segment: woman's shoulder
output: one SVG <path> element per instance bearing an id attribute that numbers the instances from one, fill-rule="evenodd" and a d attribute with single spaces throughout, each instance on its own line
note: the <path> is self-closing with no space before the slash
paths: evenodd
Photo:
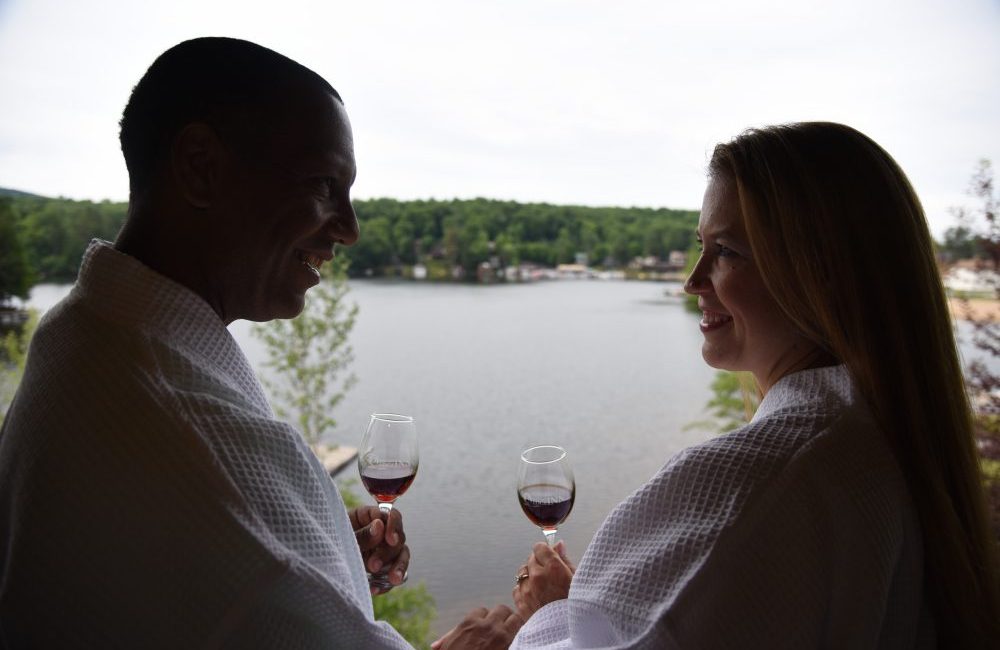
<path id="1" fill-rule="evenodd" d="M 845 366 L 834 366 L 803 371 L 787 376 L 774 385 L 764 398 L 750 422 L 730 432 L 684 450 L 668 467 L 673 471 L 691 470 L 707 465 L 713 468 L 742 469 L 757 474 L 781 469 L 783 465 L 809 452 L 815 446 L 826 449 L 820 442 L 832 438 L 845 444 L 829 446 L 831 450 L 843 451 L 844 446 L 879 447 L 882 439 L 874 420 L 856 390 Z"/>
<path id="2" fill-rule="evenodd" d="M 815 440 L 837 426 L 837 422 L 848 416 L 848 411 L 782 409 L 754 420 L 736 429 L 682 450 L 663 467 L 656 478 L 669 480 L 678 478 L 704 480 L 716 485 L 731 483 L 761 482 L 779 472 Z"/>
<path id="3" fill-rule="evenodd" d="M 692 517 L 734 521 L 745 516 L 767 493 L 791 489 L 812 492 L 817 500 L 847 501 L 868 491 L 895 500 L 905 497 L 905 486 L 899 468 L 874 420 L 862 402 L 854 399 L 849 386 L 831 389 L 828 380 L 843 381 L 843 375 L 834 370 L 825 372 L 817 383 L 815 376 L 785 387 L 760 409 L 752 421 L 730 432 L 685 449 L 672 458 L 635 496 L 640 499 L 667 499 L 676 513 L 687 512 Z"/>

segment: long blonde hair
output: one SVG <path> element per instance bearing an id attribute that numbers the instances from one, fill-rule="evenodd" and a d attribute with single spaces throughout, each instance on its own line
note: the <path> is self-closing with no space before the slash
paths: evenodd
<path id="1" fill-rule="evenodd" d="M 893 158 L 870 138 L 845 125 L 816 122 L 753 129 L 714 149 L 709 173 L 735 181 L 751 247 L 765 283 L 783 311 L 805 335 L 846 365 L 887 439 L 905 475 L 921 523 L 925 560 L 925 588 L 934 612 L 941 647 L 985 647 L 1000 639 L 1000 585 L 996 542 L 992 539 L 972 430 L 972 419 L 948 310 L 923 210 L 908 180 Z"/>

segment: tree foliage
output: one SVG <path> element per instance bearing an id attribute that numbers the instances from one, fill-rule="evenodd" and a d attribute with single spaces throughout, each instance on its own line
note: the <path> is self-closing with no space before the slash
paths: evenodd
<path id="1" fill-rule="evenodd" d="M 760 396 L 751 373 L 718 370 L 711 384 L 712 397 L 704 407 L 710 418 L 689 423 L 685 428 L 707 429 L 720 433 L 725 433 L 744 425 L 750 420 L 760 403 Z"/>
<path id="2" fill-rule="evenodd" d="M 665 209 L 567 206 L 482 199 L 401 201 L 384 198 L 354 201 L 362 234 L 356 245 L 344 251 L 353 275 L 377 275 L 394 272 L 396 267 L 420 262 L 463 267 L 467 277 L 475 277 L 475 269 L 486 260 L 508 265 L 531 262 L 545 267 L 574 261 L 577 253 L 584 253 L 592 264 L 612 268 L 622 267 L 637 256 L 653 256 L 665 259 L 672 250 L 687 250 L 693 241 L 697 212 Z M 20 239 L 37 281 L 60 282 L 73 281 L 85 249 L 92 238 L 114 240 L 128 212 L 126 203 L 78 201 L 27 196 L 11 196 L 9 200 Z"/>
<path id="3" fill-rule="evenodd" d="M 9 200 L 21 241 L 32 267 L 33 274 L 38 281 L 61 282 L 74 280 L 83 254 L 91 240 L 95 238 L 114 240 L 124 221 L 127 209 L 126 203 L 78 201 L 37 197 L 25 197 L 13 196 Z"/>
<path id="4" fill-rule="evenodd" d="M 984 482 L 990 505 L 990 513 L 994 534 L 1000 540 L 1000 375 L 993 371 L 985 359 L 996 361 L 1000 356 L 1000 310 L 994 307 L 988 315 L 978 316 L 973 312 L 967 300 L 960 297 L 965 316 L 972 328 L 971 343 L 984 358 L 969 363 L 965 370 L 966 382 L 974 410 L 976 434 Z M 978 256 L 984 260 L 980 270 L 993 272 L 983 276 L 988 280 L 996 277 L 995 272 L 1000 271 L 1000 224 L 997 213 L 999 202 L 996 195 L 991 161 L 981 160 L 973 173 L 968 192 L 977 204 L 973 207 L 956 208 L 952 211 L 961 227 L 972 233 Z M 994 294 L 1000 298 L 1000 287 L 993 286 Z"/>
<path id="5" fill-rule="evenodd" d="M 37 326 L 39 315 L 37 310 L 28 310 L 28 319 L 20 329 L 7 332 L 0 340 L 0 423 L 5 417 L 8 409 L 23 375 L 30 341 Z"/>
<path id="6" fill-rule="evenodd" d="M 345 374 L 353 358 L 353 351 L 347 339 L 354 325 L 358 310 L 356 304 L 348 305 L 344 299 L 348 291 L 346 276 L 346 261 L 340 256 L 322 266 L 322 281 L 308 293 L 305 309 L 297 318 L 288 320 L 278 319 L 252 326 L 252 333 L 264 342 L 268 359 L 263 365 L 273 373 L 260 378 L 270 393 L 276 413 L 282 418 L 294 420 L 308 443 L 315 446 L 325 432 L 336 426 L 333 411 L 356 380 L 353 374 Z"/>
<path id="7" fill-rule="evenodd" d="M 995 271 L 1000 267 L 1000 220 L 998 216 L 1000 201 L 994 192 L 994 178 L 991 160 L 980 159 L 971 177 L 967 193 L 974 201 L 974 205 L 951 208 L 951 212 L 957 223 L 945 232 L 944 241 L 939 245 L 939 249 L 949 261 L 977 257 L 988 262 Z"/>
<path id="8" fill-rule="evenodd" d="M 359 242 L 346 253 L 351 260 L 353 273 L 382 273 L 388 265 L 411 264 L 429 259 L 442 260 L 471 274 L 480 263 L 494 259 L 505 265 L 529 262 L 544 266 L 573 262 L 578 253 L 585 253 L 592 264 L 609 267 L 621 267 L 637 256 L 667 257 L 672 250 L 687 250 L 692 241 L 697 212 L 665 209 L 564 206 L 545 204 L 527 204 L 478 198 L 470 200 L 397 201 L 390 198 L 355 202 L 362 233 Z"/>
<path id="9" fill-rule="evenodd" d="M 991 163 L 987 160 L 981 160 L 973 174 L 968 193 L 979 203 L 975 208 L 960 208 L 952 210 L 962 227 L 975 234 L 976 245 L 987 260 L 981 270 L 995 272 L 1000 270 L 1000 223 L 997 219 L 998 198 L 994 195 L 994 183 Z M 1000 414 L 1000 377 L 993 373 L 983 361 L 975 361 L 968 365 L 966 373 L 967 383 L 980 416 L 980 426 L 1000 434 L 997 418 Z M 977 318 L 966 308 L 966 315 L 973 329 L 971 342 L 985 357 L 995 359 L 1000 357 L 1000 325 L 994 317 Z M 1000 287 L 993 286 L 994 294 L 1000 296 Z M 986 275 L 987 280 L 996 275 Z"/>
<path id="10" fill-rule="evenodd" d="M 7 304 L 12 297 L 26 298 L 33 283 L 32 272 L 19 230 L 17 221 L 9 199 L 0 198 L 0 308 Z"/>
<path id="11" fill-rule="evenodd" d="M 427 589 L 425 584 L 421 582 L 413 586 L 398 587 L 373 599 L 375 618 L 390 623 L 411 645 L 422 650 L 430 648 L 430 625 L 436 617 L 435 601 Z"/>

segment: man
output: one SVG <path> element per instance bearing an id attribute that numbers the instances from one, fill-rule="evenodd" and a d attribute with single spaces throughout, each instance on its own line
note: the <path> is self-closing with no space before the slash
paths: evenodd
<path id="1" fill-rule="evenodd" d="M 206 38 L 183 42 L 159 56 L 133 91 L 121 121 L 121 143 L 131 182 L 128 220 L 114 245 L 95 241 L 86 252 L 74 291 L 44 317 L 32 343 L 24 379 L 0 433 L 0 647 L 410 647 L 388 624 L 374 622 L 364 565 L 387 570 L 392 585 L 401 584 L 410 558 L 399 516 L 382 521 L 373 506 L 347 514 L 335 486 L 295 429 L 275 419 L 250 366 L 225 326 L 238 318 L 260 321 L 296 316 L 336 245 L 353 245 L 359 229 L 348 195 L 356 174 L 351 127 L 338 93 L 316 73 L 266 48 L 235 39 Z"/>

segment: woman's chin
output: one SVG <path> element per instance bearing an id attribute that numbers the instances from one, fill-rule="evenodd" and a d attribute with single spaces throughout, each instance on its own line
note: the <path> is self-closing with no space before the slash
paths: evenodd
<path id="1" fill-rule="evenodd" d="M 713 350 L 706 342 L 702 349 L 702 354 L 704 362 L 710 367 L 718 370 L 731 371 L 735 370 L 732 363 L 727 361 L 724 355 L 719 354 L 718 351 Z"/>

